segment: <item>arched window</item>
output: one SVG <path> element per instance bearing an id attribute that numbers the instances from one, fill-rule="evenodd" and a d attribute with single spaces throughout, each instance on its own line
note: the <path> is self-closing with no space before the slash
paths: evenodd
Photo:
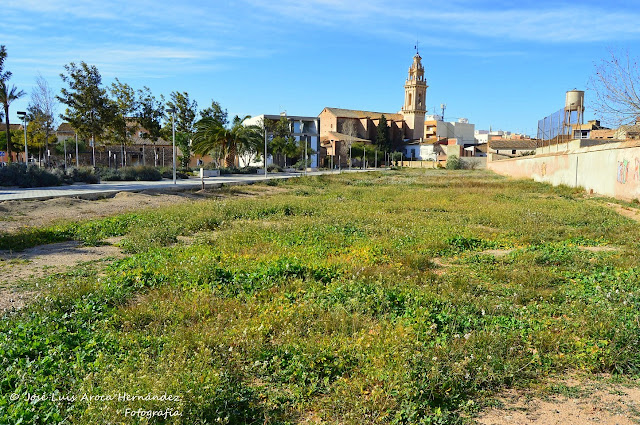
<path id="1" fill-rule="evenodd" d="M 408 98 L 408 102 L 407 106 L 411 106 L 412 102 L 412 95 L 410 92 Z"/>

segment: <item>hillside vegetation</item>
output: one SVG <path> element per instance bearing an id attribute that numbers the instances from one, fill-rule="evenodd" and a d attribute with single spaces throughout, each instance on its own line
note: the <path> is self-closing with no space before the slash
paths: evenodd
<path id="1" fill-rule="evenodd" d="M 208 200 L 98 220 L 54 226 L 0 237 L 0 244 L 15 249 L 43 242 L 76 239 L 95 244 L 110 236 L 121 236 L 126 259 L 94 263 L 37 282 L 43 296 L 29 307 L 0 320 L 0 423 L 41 423 L 268 424 L 329 423 L 356 424 L 453 424 L 467 422 L 484 402 L 499 390 L 522 386 L 574 370 L 634 377 L 640 372 L 640 290 L 638 253 L 640 237 L 639 225 L 573 189 L 505 179 L 485 171 L 417 170 L 311 177 L 273 183 L 285 190 L 270 196 L 253 199 Z M 171 396 L 171 400 L 118 399 L 121 394 Z M 129 414 L 137 410 L 172 412 L 149 419 Z M 28 395 L 46 395 L 35 403 Z"/>

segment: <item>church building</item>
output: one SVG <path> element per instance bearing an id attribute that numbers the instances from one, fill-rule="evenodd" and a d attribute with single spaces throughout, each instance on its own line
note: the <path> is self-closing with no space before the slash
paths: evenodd
<path id="1" fill-rule="evenodd" d="M 405 91 L 403 107 L 398 113 L 355 110 L 327 107 L 319 114 L 320 124 L 321 156 L 336 156 L 341 155 L 341 162 L 346 161 L 348 146 L 353 143 L 359 143 L 371 144 L 375 142 L 377 133 L 377 127 L 383 114 L 389 130 L 388 136 L 394 146 L 402 146 L 413 141 L 419 143 L 424 139 L 426 107 L 427 84 L 424 74 L 424 68 L 421 62 L 421 57 L 417 51 L 408 72 L 408 76 L 404 86 Z"/>

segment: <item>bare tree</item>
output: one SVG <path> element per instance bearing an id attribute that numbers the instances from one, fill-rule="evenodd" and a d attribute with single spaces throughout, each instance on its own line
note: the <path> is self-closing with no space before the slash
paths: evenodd
<path id="1" fill-rule="evenodd" d="M 42 75 L 38 75 L 36 79 L 36 85 L 31 94 L 31 98 L 29 108 L 30 120 L 36 122 L 44 134 L 45 148 L 46 166 L 49 166 L 49 136 L 55 132 L 56 116 L 58 104 L 56 98 L 47 81 Z"/>
<path id="2" fill-rule="evenodd" d="M 357 134 L 358 136 L 356 121 L 353 119 L 348 119 L 342 123 L 342 133 L 346 135 L 348 140 L 349 156 L 349 169 L 352 165 L 351 148 L 355 138 L 357 138 Z"/>
<path id="3" fill-rule="evenodd" d="M 589 80 L 589 88 L 595 92 L 596 98 L 593 109 L 606 121 L 616 125 L 633 124 L 640 118 L 640 73 L 638 67 L 637 59 L 631 57 L 628 51 L 618 52 L 611 50 L 609 57 L 595 64 L 596 72 Z"/>

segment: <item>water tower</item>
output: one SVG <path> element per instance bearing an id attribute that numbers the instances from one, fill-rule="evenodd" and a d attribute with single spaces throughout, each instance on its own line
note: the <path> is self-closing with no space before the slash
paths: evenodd
<path id="1" fill-rule="evenodd" d="M 572 130 L 574 126 L 581 125 L 584 123 L 584 91 L 574 89 L 566 92 L 564 112 L 564 129 L 563 133 L 572 137 Z"/>

